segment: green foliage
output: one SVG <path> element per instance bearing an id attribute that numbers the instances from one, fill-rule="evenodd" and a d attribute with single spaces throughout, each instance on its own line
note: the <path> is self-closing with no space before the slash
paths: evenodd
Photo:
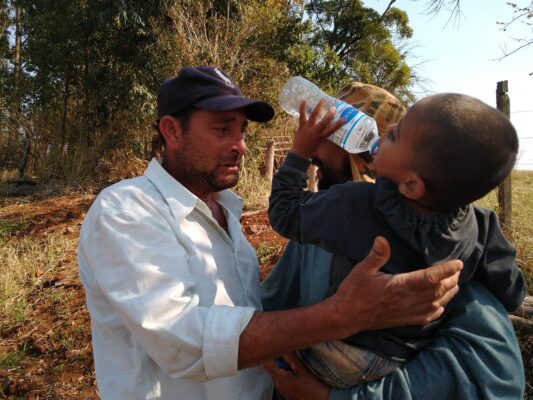
<path id="1" fill-rule="evenodd" d="M 54 366 L 53 371 L 58 374 L 64 372 L 65 368 L 65 364 L 61 362 Z"/>
<path id="2" fill-rule="evenodd" d="M 321 83 L 321 86 L 334 92 L 353 79 L 380 86 L 405 99 L 405 88 L 410 84 L 410 70 L 405 61 L 405 56 L 395 47 L 394 42 L 409 39 L 412 35 L 412 30 L 409 26 L 407 14 L 396 7 L 389 9 L 385 15 L 381 15 L 371 8 L 366 8 L 360 0 L 312 0 L 307 2 L 307 10 L 311 18 L 315 23 L 315 30 L 309 42 L 316 53 L 314 66 L 311 70 L 315 73 L 315 80 Z"/>
<path id="3" fill-rule="evenodd" d="M 9 115 L 11 122 L 10 131 L 18 131 L 19 135 L 13 143 L 15 149 L 25 148 L 26 142 L 32 144 L 33 168 L 40 177 L 61 176 L 61 171 L 56 169 L 62 159 L 75 149 L 80 149 L 87 153 L 88 164 L 93 166 L 98 158 L 119 146 L 137 147 L 148 140 L 148 122 L 153 116 L 156 91 L 162 74 L 159 70 L 162 64 L 152 62 L 157 56 L 157 37 L 152 23 L 158 21 L 165 15 L 167 7 L 163 0 L 118 2 L 61 0 L 52 2 L 45 0 L 21 0 L 23 28 L 23 72 L 16 101 L 2 109 L 2 115 Z M 51 165 L 46 159 L 60 160 Z M 3 74 L 4 80 L 12 78 Z"/>
<path id="4" fill-rule="evenodd" d="M 14 304 L 10 310 L 10 314 L 14 321 L 18 323 L 22 323 L 26 321 L 27 319 L 28 306 L 24 298 L 20 299 Z"/>
<path id="5" fill-rule="evenodd" d="M 15 369 L 20 367 L 25 355 L 23 351 L 18 350 L 16 351 L 7 353 L 0 356 L 0 368 L 7 370 Z"/>
<path id="6" fill-rule="evenodd" d="M 316 82 L 327 91 L 334 93 L 350 80 L 359 80 L 380 85 L 408 99 L 408 86 L 412 78 L 403 53 L 396 49 L 394 42 L 411 36 L 407 14 L 393 7 L 384 16 L 365 6 L 360 0 L 341 1 L 245 0 L 134 0 L 130 1 L 76 0 L 0 0 L 0 81 L 2 85 L 0 100 L 0 167 L 19 168 L 26 149 L 30 150 L 29 174 L 36 175 L 39 180 L 60 180 L 71 183 L 93 176 L 100 164 L 109 162 L 117 150 L 130 153 L 135 157 L 148 158 L 155 116 L 156 93 L 160 82 L 186 65 L 213 65 L 224 69 L 235 79 L 246 95 L 276 103 L 280 87 L 291 75 L 302 75 Z M 21 76 L 16 78 L 14 40 L 17 5 L 20 11 L 22 46 L 20 50 Z M 253 157 L 261 157 L 263 140 L 251 140 L 249 146 Z M 280 125 L 274 120 L 266 129 Z"/>
<path id="7" fill-rule="evenodd" d="M 8 11 L 5 0 L 1 0 L 0 3 L 0 71 L 0 86 L 1 94 L 5 95 L 5 88 L 7 84 L 8 63 L 7 61 L 9 57 L 10 49 L 9 50 L 8 32 L 7 30 L 10 25 L 10 20 L 8 16 Z M 5 100 L 3 95 L 0 99 Z"/>
<path id="8" fill-rule="evenodd" d="M 260 264 L 264 264 L 268 262 L 274 255 L 279 254 L 283 250 L 283 246 L 278 244 L 273 246 L 265 242 L 260 242 L 257 247 L 256 251 Z"/>
<path id="9" fill-rule="evenodd" d="M 22 219 L 19 221 L 15 222 L 11 222 L 1 221 L 0 224 L 0 242 L 7 237 L 11 236 L 14 233 L 25 228 L 28 224 L 29 223 L 29 219 Z"/>

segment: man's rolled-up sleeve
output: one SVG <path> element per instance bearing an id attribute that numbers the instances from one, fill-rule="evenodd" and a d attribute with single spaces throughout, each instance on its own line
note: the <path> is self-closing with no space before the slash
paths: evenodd
<path id="1" fill-rule="evenodd" d="M 253 309 L 245 310 L 250 312 L 244 312 L 241 310 L 226 306 L 213 306 L 209 308 L 206 320 L 205 336 L 203 342 L 203 355 L 206 374 L 209 379 L 217 378 L 227 376 L 229 372 L 232 376 L 237 370 L 237 360 L 239 341 L 239 336 L 234 335 L 237 330 L 241 334 L 253 315 Z M 233 362 L 228 366 L 228 361 Z"/>

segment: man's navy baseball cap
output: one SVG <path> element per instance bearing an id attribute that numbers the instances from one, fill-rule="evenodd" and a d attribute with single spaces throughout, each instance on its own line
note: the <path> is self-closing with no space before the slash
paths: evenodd
<path id="1" fill-rule="evenodd" d="M 220 69 L 212 67 L 184 67 L 176 77 L 166 79 L 162 84 L 159 90 L 157 102 L 157 110 L 159 120 L 165 115 L 170 115 L 189 108 L 194 107 L 211 111 L 228 111 L 243 108 L 246 117 L 250 120 L 258 122 L 266 122 L 273 118 L 275 109 L 269 104 L 262 101 L 243 97 L 237 85 Z"/>

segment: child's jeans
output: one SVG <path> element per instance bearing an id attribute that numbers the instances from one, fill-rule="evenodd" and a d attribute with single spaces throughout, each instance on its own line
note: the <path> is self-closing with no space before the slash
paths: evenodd
<path id="1" fill-rule="evenodd" d="M 341 341 L 327 341 L 306 349 L 299 352 L 302 359 L 315 375 L 331 387 L 344 389 L 365 382 L 378 379 L 391 373 L 398 367 L 402 365 L 403 361 L 390 360 L 382 357 L 371 351 L 345 343 Z"/>

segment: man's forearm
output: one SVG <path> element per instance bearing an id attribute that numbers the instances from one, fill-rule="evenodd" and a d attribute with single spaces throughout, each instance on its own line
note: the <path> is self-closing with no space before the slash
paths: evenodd
<path id="1" fill-rule="evenodd" d="M 405 274 L 391 275 L 378 271 L 390 257 L 390 248 L 384 237 L 375 240 L 371 253 L 353 269 L 340 286 L 337 292 L 320 303 L 307 307 L 284 311 L 268 312 L 256 312 L 240 336 L 238 362 L 239 369 L 256 365 L 280 355 L 323 341 L 343 338 L 360 331 L 387 328 L 395 326 L 425 324 L 439 317 L 443 311 L 443 306 L 458 292 L 457 282 L 462 263 L 458 261 L 452 261 L 426 269 Z"/>
<path id="2" fill-rule="evenodd" d="M 240 336 L 238 365 L 239 369 L 251 367 L 273 359 L 277 356 L 327 340 L 338 339 L 338 335 L 341 330 L 338 319 L 339 311 L 334 309 L 334 304 L 326 300 L 316 305 L 289 310 L 270 312 L 256 312 L 247 326 Z"/>

